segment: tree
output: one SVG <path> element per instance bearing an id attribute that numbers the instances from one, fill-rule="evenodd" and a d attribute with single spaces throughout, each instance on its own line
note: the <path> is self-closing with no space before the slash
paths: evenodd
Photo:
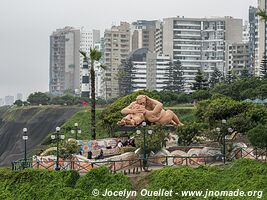
<path id="1" fill-rule="evenodd" d="M 236 80 L 236 77 L 231 70 L 229 70 L 226 75 L 224 81 L 226 84 L 229 84 Z"/>
<path id="2" fill-rule="evenodd" d="M 241 78 L 244 79 L 242 78 L 247 78 L 252 77 L 252 75 L 248 68 L 249 67 L 245 67 L 241 72 Z"/>
<path id="3" fill-rule="evenodd" d="M 208 90 L 198 90 L 194 92 L 191 94 L 192 99 L 199 101 L 202 100 L 209 99 L 212 95 L 210 91 Z"/>
<path id="4" fill-rule="evenodd" d="M 40 104 L 45 105 L 49 104 L 50 98 L 47 94 L 40 92 L 37 92 L 30 94 L 28 97 L 27 101 L 30 102 L 31 105 L 38 105 Z"/>
<path id="5" fill-rule="evenodd" d="M 194 122 L 194 123 L 187 124 L 183 126 L 178 126 L 177 129 L 177 133 L 179 137 L 179 139 L 178 141 L 180 145 L 184 145 L 186 146 L 192 144 L 196 136 L 199 136 L 202 132 L 206 126 L 204 123 L 198 123 Z"/>
<path id="6" fill-rule="evenodd" d="M 165 77 L 167 78 L 167 81 L 165 81 L 166 86 L 163 89 L 166 91 L 178 92 L 182 92 L 183 90 L 184 83 L 183 72 L 183 68 L 180 61 L 178 60 L 173 62 L 172 61 L 167 69 L 167 73 L 165 73 Z"/>
<path id="7" fill-rule="evenodd" d="M 119 89 L 119 94 L 120 96 L 124 96 L 129 94 L 133 92 L 134 90 L 134 82 L 133 80 L 135 76 L 134 75 L 134 74 L 136 70 L 135 66 L 134 66 L 131 58 L 127 58 L 129 59 L 123 60 L 122 61 L 121 66 L 120 64 L 118 73 Z"/>
<path id="8" fill-rule="evenodd" d="M 211 75 L 211 77 L 209 81 L 209 86 L 212 88 L 223 79 L 223 75 L 222 74 L 218 69 L 219 68 L 215 67 L 214 71 Z"/>
<path id="9" fill-rule="evenodd" d="M 248 132 L 248 137 L 252 145 L 260 148 L 267 148 L 267 126 L 266 124 L 264 125 L 261 124 L 252 129 Z"/>
<path id="10" fill-rule="evenodd" d="M 19 100 L 17 100 L 14 102 L 14 106 L 15 105 L 19 107 L 21 107 L 23 105 L 23 101 Z"/>
<path id="11" fill-rule="evenodd" d="M 161 126 L 153 126 L 155 127 L 150 127 L 150 131 L 151 129 L 153 131 L 151 135 L 147 134 L 147 147 L 146 152 L 149 153 L 152 151 L 153 152 L 157 152 L 161 149 L 165 139 L 167 135 L 167 131 Z M 142 153 L 144 150 L 144 141 L 142 133 L 140 136 L 135 137 L 136 146 L 140 149 Z M 141 130 L 144 131 L 146 130 Z"/>
<path id="12" fill-rule="evenodd" d="M 95 139 L 96 139 L 96 112 L 95 108 L 96 104 L 95 89 L 95 68 L 94 70 L 95 62 L 96 62 L 100 60 L 102 55 L 101 54 L 97 49 L 94 49 L 90 48 L 90 67 L 91 85 L 91 100 L 92 104 L 91 109 L 91 128 L 92 138 Z M 84 62 L 88 63 L 88 58 L 85 52 L 81 51 L 80 52 L 84 58 Z M 104 69 L 106 68 L 102 65 L 99 66 Z"/>
<path id="13" fill-rule="evenodd" d="M 192 89 L 194 90 L 207 89 L 208 85 L 207 80 L 205 79 L 202 71 L 198 70 L 198 71 L 195 78 L 195 83 L 193 83 L 193 85 Z"/>

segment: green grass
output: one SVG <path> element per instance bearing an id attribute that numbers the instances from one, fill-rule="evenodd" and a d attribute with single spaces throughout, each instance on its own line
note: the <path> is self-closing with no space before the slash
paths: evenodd
<path id="1" fill-rule="evenodd" d="M 172 190 L 176 192 L 187 191 L 185 190 L 194 191 L 207 191 L 205 190 L 214 191 L 234 191 L 238 189 L 245 192 L 250 191 L 263 191 L 263 199 L 267 199 L 267 164 L 256 161 L 244 159 L 241 159 L 226 166 L 218 167 L 201 167 L 197 168 L 181 167 L 175 167 L 177 168 L 169 167 L 165 168 L 152 172 L 148 177 L 148 184 L 147 189 L 152 190 L 157 190 L 160 188 L 168 190 Z M 234 197 L 236 198 L 224 197 L 218 198 L 212 197 L 206 199 L 247 199 L 245 200 L 253 199 L 257 199 L 257 195 L 256 197 Z M 194 197 L 185 197 L 173 196 L 168 199 L 197 199 Z M 149 199 L 166 199 L 163 197 L 159 198 L 153 197 L 155 198 L 146 198 Z M 144 199 L 142 196 L 138 199 Z"/>
<path id="2" fill-rule="evenodd" d="M 0 199 L 7 200 L 25 200 L 34 199 L 43 200 L 54 199 L 61 200 L 65 199 L 68 200 L 96 200 L 105 199 L 102 197 L 92 197 L 92 190 L 96 188 L 102 192 L 106 188 L 113 190 L 122 190 L 124 189 L 131 190 L 131 184 L 129 178 L 121 174 L 113 174 L 109 173 L 108 169 L 102 167 L 90 171 L 86 175 L 82 177 L 76 171 L 56 171 L 38 170 L 28 169 L 21 171 L 12 171 L 8 169 L 0 169 Z M 113 199 L 112 197 L 107 199 Z"/>
<path id="3" fill-rule="evenodd" d="M 237 190 L 246 192 L 249 191 L 263 191 L 263 195 L 261 199 L 267 199 L 267 165 L 258 161 L 245 159 L 241 159 L 224 166 L 202 166 L 197 168 L 193 168 L 184 166 L 178 167 L 166 167 L 138 177 L 139 181 L 135 181 L 131 177 L 132 183 L 128 177 L 120 173 L 115 174 L 111 174 L 108 169 L 103 167 L 92 170 L 85 175 L 80 177 L 78 173 L 74 171 L 53 171 L 28 169 L 20 171 L 12 171 L 6 168 L 0 168 L 0 199 L 11 200 L 15 199 L 21 200 L 36 199 L 40 200 L 55 199 L 67 199 L 71 200 L 76 199 L 92 200 L 97 199 L 106 199 L 102 196 L 96 197 L 92 197 L 92 191 L 97 188 L 102 194 L 105 189 L 116 191 L 120 191 L 125 189 L 128 191 L 137 190 L 140 195 L 140 190 L 145 189 L 152 191 L 156 191 L 160 189 L 171 190 L 175 192 L 188 191 L 235 191 Z M 187 197 L 183 197 L 174 195 L 168 198 L 164 197 L 144 197 L 138 196 L 138 199 L 203 199 L 205 198 Z M 245 200 L 258 199 L 258 195 L 253 197 L 219 197 L 221 198 L 210 197 L 205 199 L 224 199 Z M 112 197 L 108 199 L 120 199 L 117 197 Z M 260 195 L 260 193 L 255 194 Z"/>
<path id="4" fill-rule="evenodd" d="M 80 130 L 81 128 L 82 133 L 80 134 L 78 134 L 78 139 L 80 139 L 87 140 L 92 139 L 91 134 L 91 111 L 89 107 L 86 108 L 80 111 L 75 114 L 65 123 L 61 126 L 61 127 L 65 134 L 66 138 L 75 138 L 75 134 L 73 134 L 72 135 L 71 130 L 74 130 L 75 127 L 74 126 L 75 123 L 78 123 Z M 98 121 L 100 120 L 99 118 L 100 112 L 101 114 L 101 109 L 97 109 L 96 112 L 96 126 L 97 138 L 103 138 L 108 137 L 108 136 L 103 128 L 99 125 Z"/>

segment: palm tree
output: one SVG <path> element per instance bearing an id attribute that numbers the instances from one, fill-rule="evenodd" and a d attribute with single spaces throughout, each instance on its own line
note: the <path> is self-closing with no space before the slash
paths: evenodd
<path id="1" fill-rule="evenodd" d="M 95 88 L 95 70 L 94 68 L 95 62 L 100 60 L 102 55 L 101 54 L 98 50 L 94 48 L 90 48 L 90 63 L 91 87 L 91 99 L 92 103 L 91 108 L 91 127 L 92 139 L 96 139 L 96 105 Z M 82 54 L 84 61 L 88 63 L 88 58 L 86 54 L 86 52 L 80 51 L 78 51 Z M 104 66 L 100 65 L 101 68 L 105 68 Z"/>
<path id="2" fill-rule="evenodd" d="M 256 13 L 259 17 L 260 15 L 261 20 L 267 21 L 267 14 L 265 10 L 263 9 L 258 9 L 260 10 Z"/>

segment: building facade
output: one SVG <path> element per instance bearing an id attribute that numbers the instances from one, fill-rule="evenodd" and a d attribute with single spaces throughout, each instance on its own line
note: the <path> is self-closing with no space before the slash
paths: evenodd
<path id="1" fill-rule="evenodd" d="M 134 91 L 142 90 L 144 89 L 152 91 L 154 90 L 161 91 L 166 86 L 166 82 L 168 79 L 166 75 L 171 62 L 171 60 L 169 56 L 160 55 L 154 52 L 154 53 L 145 48 L 141 48 L 136 50 L 131 53 L 129 57 L 130 57 L 133 63 L 134 67 L 133 79 L 134 87 Z"/>
<path id="2" fill-rule="evenodd" d="M 80 50 L 86 53 L 89 58 L 91 48 L 95 48 L 99 51 L 101 50 L 100 47 L 100 31 L 98 30 L 87 30 L 84 28 L 82 28 L 81 31 Z M 88 65 L 89 64 L 90 66 L 90 60 L 88 60 L 89 63 L 85 62 L 84 61 L 82 55 L 80 55 L 80 69 L 81 67 L 80 76 L 80 96 L 85 97 L 90 97 L 91 86 L 90 79 L 90 73 Z M 99 85 L 100 84 L 96 81 L 96 97 L 100 95 L 97 93 Z M 97 72 L 96 74 L 96 80 L 99 80 L 97 78 Z"/>
<path id="3" fill-rule="evenodd" d="M 13 105 L 14 101 L 14 96 L 5 96 L 5 104 L 6 106 Z"/>
<path id="4" fill-rule="evenodd" d="M 250 29 L 248 21 L 245 21 L 244 25 L 243 25 L 242 40 L 243 43 L 248 43 L 249 41 L 249 31 Z"/>
<path id="5" fill-rule="evenodd" d="M 266 44 L 267 40 L 266 21 L 262 20 L 255 14 L 256 20 L 257 20 L 255 24 L 256 35 L 255 48 L 255 59 L 254 74 L 259 77 L 262 76 L 262 68 L 261 64 L 264 57 L 267 58 L 267 46 Z M 258 9 L 267 10 L 267 1 L 265 0 L 258 0 Z"/>
<path id="6" fill-rule="evenodd" d="M 203 71 L 209 78 L 214 70 L 216 68 L 225 74 L 227 70 L 225 67 L 225 52 L 227 44 L 238 43 L 242 42 L 242 19 L 235 19 L 231 17 L 217 18 L 192 18 L 176 17 L 174 18 L 167 18 L 163 20 L 162 46 L 163 54 L 170 56 L 172 60 L 180 60 L 183 67 L 185 84 L 184 88 L 186 92 L 191 92 L 192 85 L 194 82 L 195 76 L 198 70 Z"/>
<path id="7" fill-rule="evenodd" d="M 118 97 L 119 95 L 118 74 L 118 67 L 120 66 L 121 62 L 121 61 L 126 59 L 130 51 L 130 24 L 126 22 L 121 22 L 119 26 L 112 26 L 111 29 L 105 30 L 104 37 L 104 63 L 107 68 L 104 72 L 104 75 L 102 79 L 102 88 L 104 88 L 103 97 L 108 99 L 111 98 Z"/>
<path id="8" fill-rule="evenodd" d="M 249 9 L 249 52 L 250 64 L 252 68 L 253 72 L 251 73 L 255 74 L 256 58 L 256 51 L 258 51 L 258 18 L 256 14 L 257 12 L 257 8 L 250 6 Z"/>
<path id="9" fill-rule="evenodd" d="M 54 31 L 50 37 L 50 73 L 49 90 L 51 94 L 58 95 L 63 95 L 66 90 L 76 91 L 80 91 L 80 57 L 79 53 L 80 47 L 80 30 L 72 27 L 65 27 L 65 28 Z"/>
<path id="10" fill-rule="evenodd" d="M 131 26 L 131 38 L 130 36 L 131 41 L 130 46 L 131 44 L 130 51 L 133 51 L 140 48 L 145 48 L 152 52 L 155 52 L 156 48 L 155 43 L 156 37 L 155 39 L 156 33 L 156 31 L 159 26 L 159 24 L 160 22 L 156 20 L 152 21 L 141 20 L 137 20 L 137 21 L 132 23 Z"/>
<path id="11" fill-rule="evenodd" d="M 250 74 L 252 74 L 252 68 L 250 64 L 249 45 L 248 43 L 232 43 L 234 44 L 227 45 L 227 56 L 226 63 L 228 66 L 228 71 L 232 72 L 233 75 L 240 76 L 244 74 L 245 70 Z"/>

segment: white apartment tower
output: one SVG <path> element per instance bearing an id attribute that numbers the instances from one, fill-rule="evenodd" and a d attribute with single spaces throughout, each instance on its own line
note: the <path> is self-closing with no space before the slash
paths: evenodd
<path id="1" fill-rule="evenodd" d="M 172 60 L 180 60 L 184 70 L 185 88 L 185 92 L 191 92 L 191 88 L 198 70 L 201 70 L 210 77 L 215 68 L 224 73 L 228 70 L 225 67 L 225 52 L 227 44 L 238 43 L 242 42 L 242 19 L 235 19 L 231 17 L 217 18 L 193 18 L 175 17 L 173 18 L 167 18 L 163 20 L 163 32 L 162 34 L 163 46 L 162 50 L 164 55 L 169 55 Z"/>
<path id="2" fill-rule="evenodd" d="M 119 95 L 119 91 L 118 78 L 117 76 L 118 72 L 118 68 L 121 63 L 122 60 L 126 59 L 130 51 L 130 24 L 126 22 L 121 22 L 119 26 L 112 26 L 111 29 L 105 30 L 104 37 L 104 63 L 107 68 L 105 71 L 105 74 L 102 81 L 104 92 L 103 97 L 106 98 L 111 98 L 118 97 Z"/>
<path id="3" fill-rule="evenodd" d="M 146 89 L 151 91 L 155 90 L 159 91 L 163 90 L 164 86 L 166 86 L 166 81 L 168 81 L 168 79 L 166 75 L 171 62 L 171 60 L 169 56 L 159 55 L 160 54 L 150 52 L 149 50 L 145 48 L 141 48 L 134 51 L 129 55 L 133 63 L 135 69 L 134 72 L 134 76 L 133 80 L 134 86 L 134 91 L 136 91 Z"/>

